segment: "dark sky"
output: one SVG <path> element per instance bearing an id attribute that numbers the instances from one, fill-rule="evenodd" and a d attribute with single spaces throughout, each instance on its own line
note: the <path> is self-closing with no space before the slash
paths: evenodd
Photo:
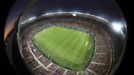
<path id="1" fill-rule="evenodd" d="M 29 15 L 35 14 L 41 12 L 41 11 L 44 12 L 51 12 L 60 10 L 65 11 L 75 11 L 86 12 L 96 15 L 102 16 L 113 19 L 117 19 L 115 18 L 120 19 L 121 17 L 121 15 L 115 2 L 112 1 L 114 0 L 39 0 L 35 3 L 36 4 L 32 6 L 31 10 L 29 10 Z M 27 0 L 17 0 L 16 4 L 15 4 L 13 9 L 12 10 L 11 15 L 16 15 L 16 13 L 17 13 L 27 4 L 25 3 L 29 1 Z"/>
<path id="2" fill-rule="evenodd" d="M 121 16 L 117 6 L 116 5 L 112 0 L 39 0 L 32 8 L 32 12 L 31 10 L 30 14 L 35 14 L 41 11 L 48 12 L 46 11 L 51 12 L 60 10 L 65 11 L 74 11 L 87 12 L 95 15 L 99 15 L 100 17 L 100 15 L 105 16 L 109 18 L 113 18 L 113 19 L 117 18 L 121 18 L 119 17 Z"/>
<path id="3" fill-rule="evenodd" d="M 116 4 L 113 0 L 37 0 L 33 6 L 29 9 L 27 14 L 25 16 L 24 14 L 22 19 L 26 19 L 30 17 L 31 16 L 36 15 L 41 12 L 49 12 L 64 11 L 68 11 L 72 12 L 73 11 L 77 11 L 81 12 L 88 13 L 102 17 L 103 17 L 110 20 L 117 20 L 122 21 L 123 19 L 119 9 Z M 12 29 L 14 24 L 13 24 L 15 20 L 15 18 L 20 12 L 25 7 L 29 0 L 17 0 L 13 7 L 12 6 L 12 10 L 10 12 L 6 25 L 6 34 Z"/>

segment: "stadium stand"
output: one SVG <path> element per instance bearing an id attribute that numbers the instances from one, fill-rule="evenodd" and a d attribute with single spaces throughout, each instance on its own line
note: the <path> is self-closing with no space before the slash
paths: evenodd
<path id="1" fill-rule="evenodd" d="M 51 26 L 60 26 L 68 28 L 71 28 L 77 30 L 83 31 L 88 33 L 89 34 L 93 35 L 95 40 L 96 40 L 96 49 L 91 62 L 87 68 L 83 73 L 86 75 L 103 75 L 107 73 L 110 68 L 112 59 L 112 50 L 110 42 L 109 44 L 110 40 L 107 37 L 103 31 L 101 31 L 100 27 L 95 26 L 91 24 L 83 22 L 83 21 L 67 20 L 61 19 L 65 22 L 60 22 L 60 18 L 59 21 L 49 20 L 44 21 L 40 21 L 37 23 L 27 26 L 28 27 L 24 30 L 20 32 L 22 32 L 20 37 L 21 37 L 20 41 L 23 43 L 21 43 L 23 58 L 25 58 L 24 62 L 25 61 L 27 63 L 28 67 L 32 69 L 35 74 L 36 75 L 63 75 L 61 74 L 68 75 L 78 75 L 82 72 L 75 72 L 62 67 L 55 64 L 50 60 L 43 56 L 41 52 L 38 51 L 36 47 L 33 43 L 31 39 L 33 35 L 42 30 L 43 29 L 47 28 Z M 43 66 L 39 63 L 41 63 L 45 66 Z M 31 51 L 28 49 L 31 48 Z M 27 45 L 29 44 L 29 46 Z M 28 41 L 28 44 L 27 43 Z"/>

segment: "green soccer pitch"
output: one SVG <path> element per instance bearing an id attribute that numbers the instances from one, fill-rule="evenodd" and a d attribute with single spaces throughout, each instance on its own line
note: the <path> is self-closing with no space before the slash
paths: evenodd
<path id="1" fill-rule="evenodd" d="M 53 26 L 52 27 L 48 27 L 47 29 L 42 30 L 34 35 L 33 34 L 32 40 L 33 42 L 36 46 L 39 51 L 46 57 L 54 63 L 58 65 L 67 69 L 69 69 L 75 71 L 81 71 L 85 70 L 85 69 L 89 64 L 92 58 L 94 51 L 95 43 L 93 37 L 85 32 L 80 31 L 63 27 Z"/>

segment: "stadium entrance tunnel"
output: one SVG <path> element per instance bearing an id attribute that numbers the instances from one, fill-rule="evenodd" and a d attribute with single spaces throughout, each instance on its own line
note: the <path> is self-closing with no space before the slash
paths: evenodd
<path id="1" fill-rule="evenodd" d="M 116 65 L 119 58 L 115 58 L 120 56 L 118 53 L 122 50 L 124 39 L 116 34 L 113 30 L 110 25 L 111 23 L 107 19 L 101 18 L 97 16 L 85 13 L 81 13 L 67 12 L 57 12 L 53 13 L 49 13 L 43 14 L 40 16 L 35 17 L 28 19 L 31 21 L 26 21 L 22 22 L 20 21 L 16 30 L 17 34 L 16 33 L 17 39 L 17 43 L 19 48 L 19 52 L 21 57 L 25 63 L 25 65 L 29 68 L 31 73 L 35 75 L 109 75 L 113 69 Z"/>

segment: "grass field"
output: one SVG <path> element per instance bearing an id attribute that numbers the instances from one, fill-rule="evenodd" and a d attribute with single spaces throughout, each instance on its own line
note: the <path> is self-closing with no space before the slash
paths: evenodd
<path id="1" fill-rule="evenodd" d="M 87 33 L 80 31 L 72 29 L 61 27 L 53 26 L 36 33 L 32 38 L 32 39 L 34 43 L 37 47 L 48 59 L 62 67 L 76 71 L 81 71 L 85 69 L 88 65 L 91 60 L 92 57 L 94 52 L 94 41 L 91 35 L 88 35 Z"/>

